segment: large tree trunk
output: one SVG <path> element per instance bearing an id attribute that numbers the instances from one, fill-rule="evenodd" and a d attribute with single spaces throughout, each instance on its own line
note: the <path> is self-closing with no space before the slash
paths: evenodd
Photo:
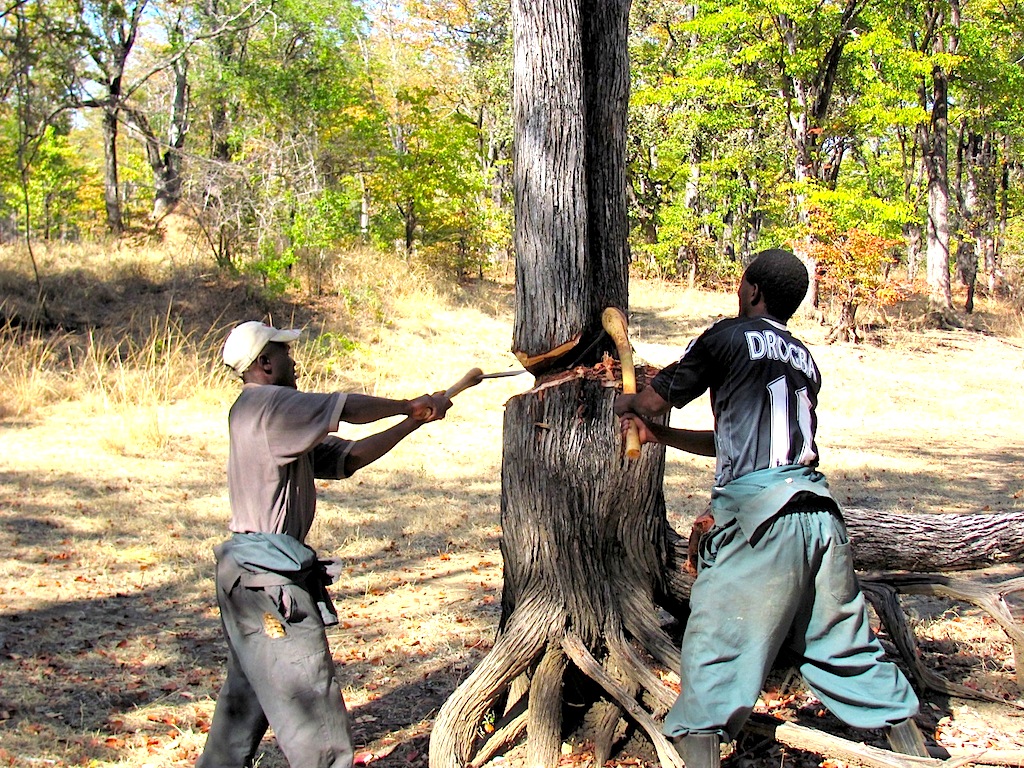
<path id="1" fill-rule="evenodd" d="M 664 449 L 650 445 L 634 462 L 623 458 L 613 404 L 618 368 L 602 357 L 614 347 L 602 333 L 601 314 L 608 305 L 625 309 L 628 295 L 625 136 L 628 83 L 626 32 L 630 0 L 514 0 L 513 9 L 515 52 L 515 188 L 517 272 L 513 352 L 538 379 L 535 387 L 506 405 L 502 470 L 502 549 L 505 565 L 502 619 L 492 652 L 440 709 L 430 741 L 431 768 L 481 765 L 526 734 L 526 766 L 544 768 L 558 763 L 560 745 L 569 731 L 593 742 L 595 764 L 603 764 L 611 754 L 622 718 L 645 730 L 664 765 L 677 768 L 680 761 L 656 724 L 675 695 L 645 664 L 643 653 L 667 668 L 677 667 L 677 648 L 657 622 L 656 596 L 669 592 L 661 580 L 666 567 L 666 521 L 662 491 Z M 494 733 L 482 743 L 477 736 L 488 712 L 497 715 Z M 564 711 L 580 713 L 566 721 Z"/>
<path id="2" fill-rule="evenodd" d="M 633 640 L 665 666 L 674 666 L 677 649 L 657 623 L 655 601 L 665 560 L 666 523 L 661 488 L 665 451 L 649 447 L 636 462 L 624 460 L 612 407 L 614 391 L 602 380 L 568 375 L 554 385 L 545 385 L 513 398 L 505 408 L 502 511 L 504 574 L 503 613 L 494 650 L 442 708 L 431 741 L 431 766 L 459 766 L 487 758 L 509 738 L 505 728 L 526 712 L 519 724 L 527 733 L 527 766 L 555 766 L 565 733 L 582 729 L 581 737 L 593 741 L 602 764 L 611 752 L 614 730 L 625 708 L 640 706 L 635 701 L 599 703 L 600 697 L 613 702 L 621 693 L 596 673 L 597 684 L 583 682 L 582 670 L 592 663 L 634 699 L 643 687 L 662 687 L 645 669 L 629 640 Z M 497 729 L 489 742 L 477 746 L 473 741 L 484 716 L 497 709 Z M 576 689 L 579 718 L 563 723 L 563 690 Z M 661 739 L 654 722 L 659 713 L 645 716 L 651 739 Z"/>
<path id="3" fill-rule="evenodd" d="M 513 5 L 514 75 L 514 174 L 516 278 L 514 336 L 516 352 L 526 367 L 536 369 L 550 352 L 577 344 L 587 323 L 592 300 L 586 260 L 587 242 L 583 68 L 579 3 L 572 0 L 518 0 Z"/>
<path id="4" fill-rule="evenodd" d="M 657 604 L 684 621 L 691 581 L 682 567 L 686 554 L 667 525 L 662 494 L 664 449 L 647 445 L 635 461 L 623 459 L 613 403 L 619 368 L 603 356 L 614 348 L 601 332 L 601 311 L 611 305 L 626 309 L 628 253 L 626 244 L 624 138 L 628 75 L 625 48 L 629 0 L 513 0 L 515 141 L 514 156 L 516 303 L 512 350 L 537 380 L 534 388 L 508 401 L 504 423 L 501 507 L 505 572 L 501 622 L 491 652 L 441 707 L 430 738 L 430 768 L 481 766 L 526 737 L 526 768 L 548 768 L 559 763 L 559 746 L 573 731 L 594 744 L 593 764 L 602 765 L 611 755 L 622 720 L 647 734 L 663 767 L 681 768 L 681 760 L 660 731 L 659 721 L 677 696 L 648 665 L 678 672 L 678 649 L 658 623 Z"/>

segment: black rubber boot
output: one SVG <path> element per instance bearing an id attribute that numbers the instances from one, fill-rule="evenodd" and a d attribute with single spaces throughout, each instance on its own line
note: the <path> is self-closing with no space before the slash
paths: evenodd
<path id="1" fill-rule="evenodd" d="M 887 731 L 887 738 L 893 751 L 915 756 L 930 757 L 923 736 L 913 719 L 908 718 L 889 727 Z"/>
<path id="2" fill-rule="evenodd" d="M 720 738 L 718 734 L 691 734 L 673 740 L 677 752 L 684 761 L 686 768 L 720 768 Z"/>

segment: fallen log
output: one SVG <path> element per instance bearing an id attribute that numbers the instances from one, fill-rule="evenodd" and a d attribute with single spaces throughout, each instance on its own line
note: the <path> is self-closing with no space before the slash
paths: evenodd
<path id="1" fill-rule="evenodd" d="M 949 571 L 973 570 L 1001 564 L 1024 562 L 1024 512 L 1001 512 L 958 514 L 902 514 L 859 508 L 846 508 L 844 513 L 850 538 L 854 545 L 855 566 L 858 570 Z"/>
<path id="2" fill-rule="evenodd" d="M 917 573 L 950 572 L 982 569 L 1001 564 L 1024 563 L 1024 512 L 1001 512 L 941 515 L 937 514 L 909 515 L 857 508 L 843 510 L 854 551 L 855 568 L 859 571 L 904 571 Z M 666 534 L 668 557 L 665 578 L 667 596 L 680 601 L 688 600 L 693 578 L 685 570 L 688 539 L 669 527 Z"/>

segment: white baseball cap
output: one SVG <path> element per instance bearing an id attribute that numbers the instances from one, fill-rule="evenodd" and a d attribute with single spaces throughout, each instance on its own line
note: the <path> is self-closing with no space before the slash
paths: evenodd
<path id="1" fill-rule="evenodd" d="M 300 329 L 280 330 L 259 321 L 249 321 L 240 324 L 231 331 L 223 346 L 223 361 L 240 378 L 257 358 L 269 342 L 292 343 L 302 334 Z"/>

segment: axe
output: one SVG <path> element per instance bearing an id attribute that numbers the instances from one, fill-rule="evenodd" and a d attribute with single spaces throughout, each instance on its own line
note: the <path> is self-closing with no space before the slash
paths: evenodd
<path id="1" fill-rule="evenodd" d="M 622 373 L 622 385 L 624 394 L 636 394 L 636 385 L 635 368 L 632 357 L 632 351 L 627 332 L 627 318 L 623 311 L 615 307 L 608 307 L 602 313 L 602 326 L 614 342 L 618 351 Z M 625 450 L 626 457 L 633 460 L 640 456 L 640 446 L 638 430 L 635 424 L 631 424 L 627 432 Z"/>
<path id="2" fill-rule="evenodd" d="M 489 373 L 485 373 L 479 368 L 474 368 L 469 371 L 457 382 L 448 388 L 445 392 L 445 397 L 450 399 L 461 392 L 480 383 L 485 379 L 506 377 L 518 375 L 525 372 L 525 370 L 518 370 Z"/>

